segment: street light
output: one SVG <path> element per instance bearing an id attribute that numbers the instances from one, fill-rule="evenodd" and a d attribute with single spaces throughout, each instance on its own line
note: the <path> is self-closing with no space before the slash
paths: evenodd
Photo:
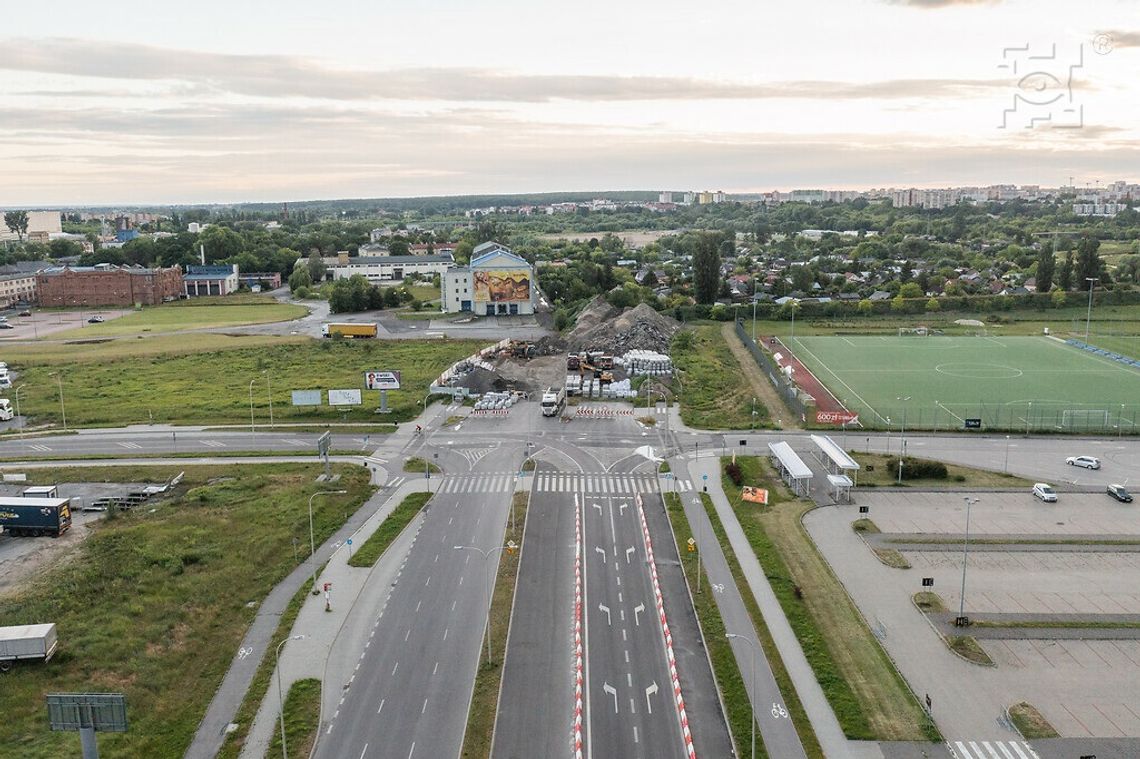
<path id="1" fill-rule="evenodd" d="M 312 592 L 316 596 L 319 592 L 317 586 L 315 572 L 315 548 L 312 505 L 314 497 L 323 495 L 344 494 L 348 491 L 343 490 L 325 491 L 319 491 L 312 494 L 309 499 L 308 504 L 308 511 L 310 538 L 310 558 L 312 577 L 312 583 L 313 587 Z"/>
<path id="2" fill-rule="evenodd" d="M 756 645 L 749 637 L 731 633 L 726 633 L 726 638 L 733 640 L 742 640 L 748 644 L 751 650 L 751 681 L 752 681 L 750 702 L 752 715 L 751 720 L 752 724 L 751 731 L 751 758 L 755 759 L 755 745 L 756 729 L 755 701 L 757 694 L 755 675 Z"/>
<path id="3" fill-rule="evenodd" d="M 282 746 L 282 751 L 283 759 L 288 759 L 286 744 L 286 737 L 283 710 L 284 702 L 282 690 L 282 677 L 280 667 L 280 651 L 282 646 L 290 640 L 300 640 L 304 639 L 305 635 L 296 635 L 283 639 L 276 648 L 276 664 L 275 664 L 279 697 L 279 712 Z"/>
<path id="4" fill-rule="evenodd" d="M 968 554 L 969 527 L 971 506 L 981 499 L 963 496 L 967 508 L 966 517 L 963 560 L 961 591 L 959 617 L 964 617 L 964 604 L 966 584 L 966 574 Z"/>
<path id="5" fill-rule="evenodd" d="M 251 380 L 249 384 L 250 413 L 251 425 L 251 433 L 255 432 L 254 423 L 254 414 L 253 391 L 253 387 L 256 381 L 256 378 Z"/>
<path id="6" fill-rule="evenodd" d="M 490 625 L 491 599 L 491 590 L 488 571 L 486 567 L 483 570 L 485 591 L 487 600 L 485 624 L 485 637 L 487 641 L 487 663 L 491 664 L 492 654 L 491 634 Z M 472 550 L 477 552 L 483 557 L 485 564 L 489 564 L 489 558 L 497 552 L 501 551 L 503 547 L 499 546 L 485 551 L 477 547 L 464 545 L 455 545 L 452 550 Z"/>
<path id="7" fill-rule="evenodd" d="M 50 376 L 55 376 L 58 384 L 63 430 L 67 431 L 66 411 L 65 407 L 62 380 L 62 374 L 54 372 Z"/>
<path id="8" fill-rule="evenodd" d="M 14 393 L 16 408 L 16 414 L 19 421 L 20 437 L 22 441 L 25 437 L 24 422 L 20 412 L 20 392 L 25 389 L 26 385 L 20 385 L 19 387 L 15 388 Z"/>
<path id="9" fill-rule="evenodd" d="M 270 428 L 274 427 L 273 407 L 272 392 L 269 369 L 264 371 L 267 383 L 267 390 L 269 405 Z"/>
<path id="10" fill-rule="evenodd" d="M 1085 278 L 1089 283 L 1089 293 L 1088 306 L 1086 320 L 1085 343 L 1088 344 L 1089 336 L 1089 327 L 1091 319 L 1091 310 L 1093 299 L 1093 285 L 1099 279 L 1094 277 L 1087 277 Z"/>

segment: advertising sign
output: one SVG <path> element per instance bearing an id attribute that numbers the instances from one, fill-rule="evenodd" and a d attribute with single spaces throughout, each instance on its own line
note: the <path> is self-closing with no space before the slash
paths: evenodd
<path id="1" fill-rule="evenodd" d="M 846 411 L 817 411 L 816 420 L 817 424 L 848 425 L 858 423 L 859 417 L 857 413 Z"/>
<path id="2" fill-rule="evenodd" d="M 515 270 L 485 271 L 477 271 L 473 272 L 474 288 L 474 297 L 475 301 L 490 302 L 528 301 L 530 297 L 530 275 L 528 270 L 523 269 Z"/>
<path id="3" fill-rule="evenodd" d="M 321 405 L 322 399 L 322 394 L 320 390 L 294 390 L 292 393 L 292 406 L 317 406 Z"/>
<path id="4" fill-rule="evenodd" d="M 357 389 L 329 389 L 329 406 L 358 405 L 362 404 L 361 395 L 361 390 Z"/>
<path id="5" fill-rule="evenodd" d="M 981 429 L 982 425 L 982 418 L 965 418 L 964 421 L 964 429 Z"/>
<path id="6" fill-rule="evenodd" d="M 749 486 L 743 486 L 741 496 L 742 500 L 760 504 L 768 504 L 768 490 Z"/>
<path id="7" fill-rule="evenodd" d="M 364 376 L 364 384 L 366 389 L 371 390 L 400 390 L 400 371 L 393 371 L 375 370 L 366 372 Z"/>

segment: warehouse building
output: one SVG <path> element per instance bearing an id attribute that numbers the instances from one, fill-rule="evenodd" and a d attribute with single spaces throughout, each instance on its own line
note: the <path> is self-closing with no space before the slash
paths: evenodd
<path id="1" fill-rule="evenodd" d="M 183 294 L 182 272 L 179 266 L 151 269 L 134 266 L 119 266 L 108 264 L 100 264 L 90 267 L 54 266 L 38 272 L 36 276 L 36 295 L 42 307 L 118 306 L 153 305 L 179 299 Z"/>
<path id="2" fill-rule="evenodd" d="M 475 247 L 469 266 L 454 268 L 446 272 L 441 279 L 442 310 L 453 313 L 467 311 L 483 316 L 502 315 L 534 315 L 537 299 L 537 285 L 532 264 L 497 242 L 487 242 Z"/>

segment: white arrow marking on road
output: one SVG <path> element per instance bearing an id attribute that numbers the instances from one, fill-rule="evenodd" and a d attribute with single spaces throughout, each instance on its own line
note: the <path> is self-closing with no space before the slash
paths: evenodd
<path id="1" fill-rule="evenodd" d="M 652 709 L 650 700 L 650 696 L 658 693 L 658 686 L 655 681 L 651 685 L 645 688 L 645 694 L 648 714 L 652 714 Z"/>
<path id="2" fill-rule="evenodd" d="M 609 682 L 603 682 L 603 691 L 608 694 L 613 696 L 614 700 L 615 713 L 618 713 L 618 703 L 617 690 L 612 686 L 607 683 Z"/>
<path id="3" fill-rule="evenodd" d="M 601 604 L 598 605 L 599 610 L 607 615 L 607 624 L 612 626 L 611 612 L 608 606 Z"/>
<path id="4" fill-rule="evenodd" d="M 639 626 L 639 614 L 644 612 L 645 608 L 644 604 L 639 604 L 634 608 L 635 616 L 635 625 Z"/>
<path id="5" fill-rule="evenodd" d="M 605 563 L 606 557 L 605 559 L 606 555 L 605 550 L 598 546 L 597 546 L 595 548 L 596 552 L 601 554 L 603 563 Z"/>
<path id="6" fill-rule="evenodd" d="M 599 513 L 600 515 L 602 511 L 602 507 L 599 503 L 594 503 L 593 506 L 594 508 L 598 509 Z"/>
<path id="7" fill-rule="evenodd" d="M 619 515 L 624 515 L 624 510 L 628 505 L 627 503 L 623 502 L 619 504 Z"/>
<path id="8" fill-rule="evenodd" d="M 632 546 L 626 549 L 626 555 L 627 565 L 631 563 L 631 554 L 635 551 L 635 547 Z"/>

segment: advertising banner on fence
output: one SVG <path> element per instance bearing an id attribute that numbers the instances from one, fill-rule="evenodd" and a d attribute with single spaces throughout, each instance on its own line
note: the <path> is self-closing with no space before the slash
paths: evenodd
<path id="1" fill-rule="evenodd" d="M 393 371 L 375 370 L 366 372 L 364 376 L 365 389 L 372 390 L 400 390 L 400 371 Z"/>
<path id="2" fill-rule="evenodd" d="M 505 270 L 475 271 L 473 275 L 474 281 L 474 300 L 482 302 L 492 302 L 525 301 L 530 299 L 530 281 L 529 270 L 521 269 L 512 271 Z"/>
<path id="3" fill-rule="evenodd" d="M 765 505 L 768 503 L 768 490 L 749 486 L 743 486 L 741 496 L 742 500 Z"/>
<path id="4" fill-rule="evenodd" d="M 821 424 L 846 425 L 857 424 L 859 420 L 859 414 L 847 411 L 817 411 L 816 416 L 816 423 Z"/>
<path id="5" fill-rule="evenodd" d="M 322 392 L 319 390 L 296 390 L 292 392 L 292 406 L 317 406 L 321 405 L 322 399 Z"/>
<path id="6" fill-rule="evenodd" d="M 331 389 L 328 391 L 329 397 L 329 406 L 355 405 L 361 405 L 361 389 Z"/>

